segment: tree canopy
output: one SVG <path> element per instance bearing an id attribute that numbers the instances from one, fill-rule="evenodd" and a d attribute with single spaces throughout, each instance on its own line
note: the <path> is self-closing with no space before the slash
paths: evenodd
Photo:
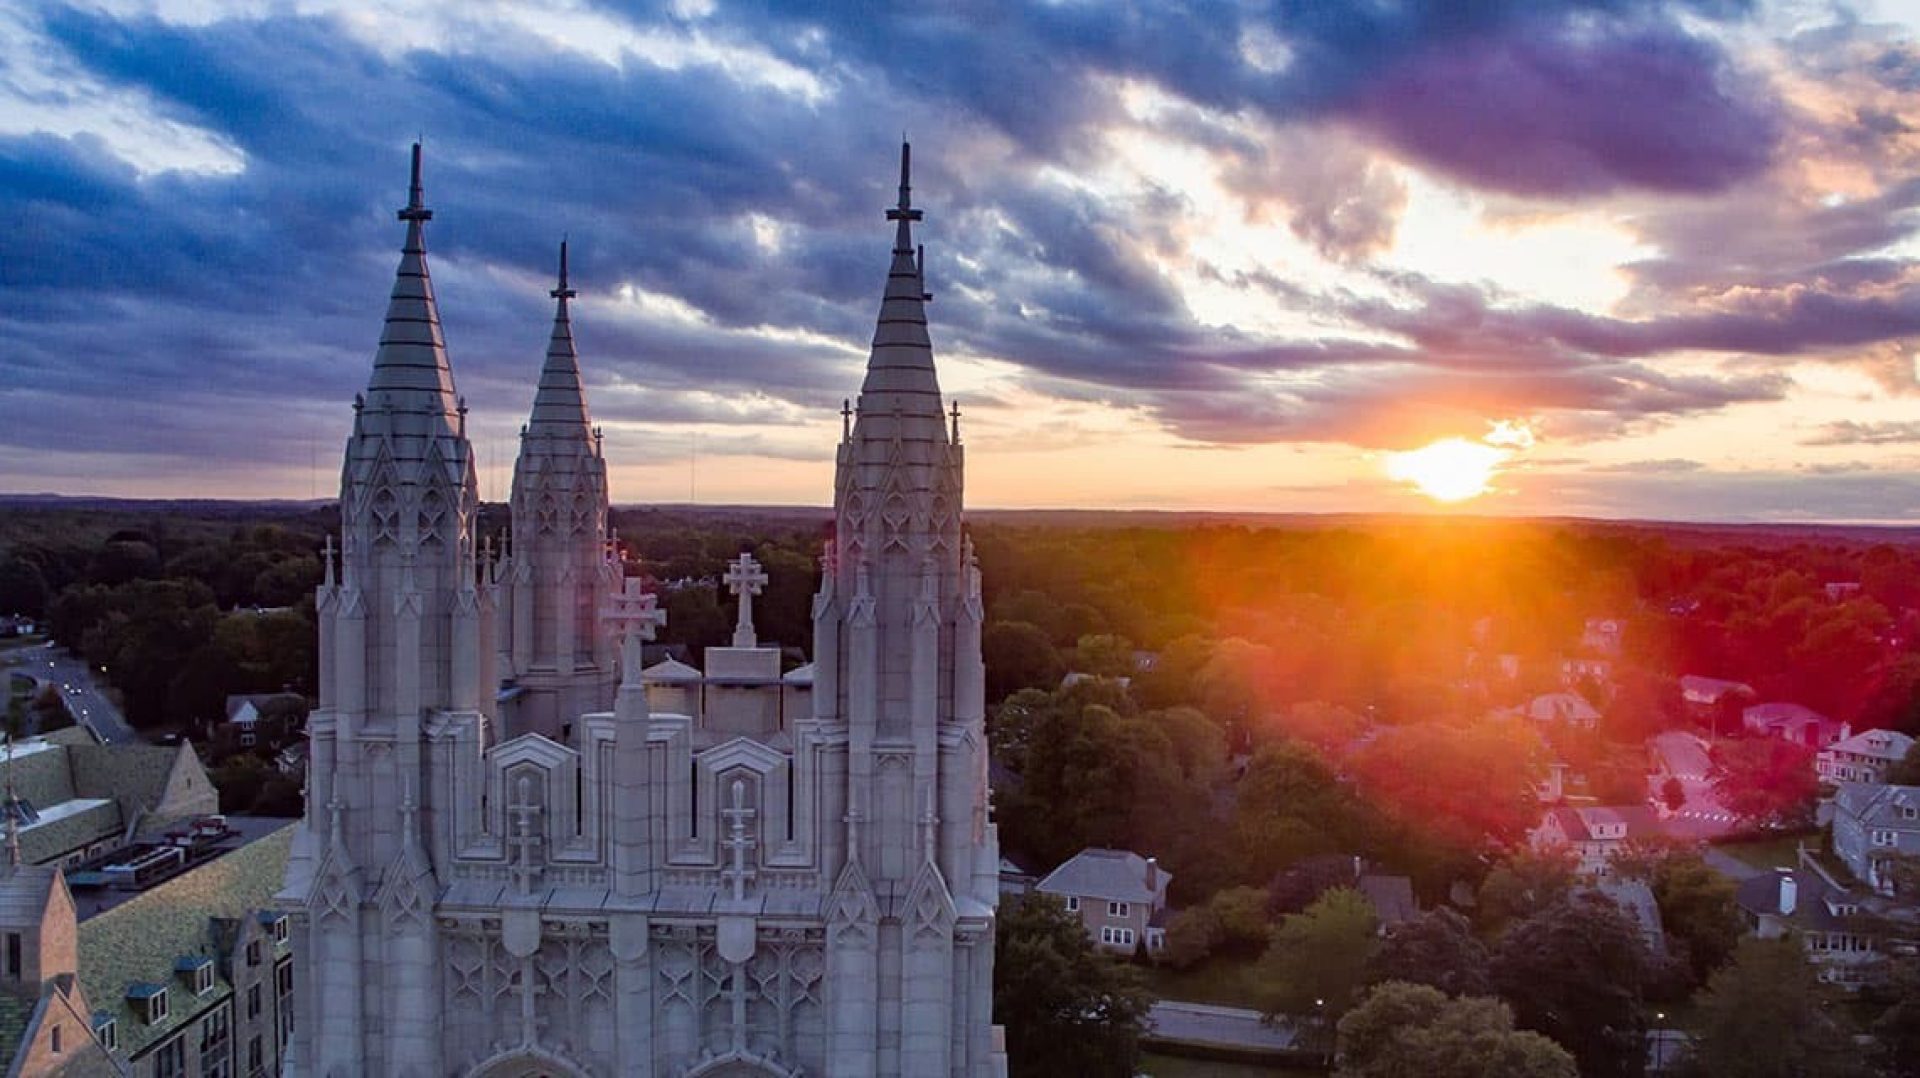
<path id="1" fill-rule="evenodd" d="M 1137 1069 L 1140 1036 L 1151 1001 L 1136 970 L 1096 950 L 1077 915 L 1068 913 L 1057 900 L 1035 892 L 1002 908 L 996 932 L 994 1021 L 1005 1027 L 1010 1076 L 1088 1075 L 1097 1078 L 1132 1078 Z"/>
<path id="2" fill-rule="evenodd" d="M 1579 1078 L 1573 1057 L 1554 1041 L 1537 1033 L 1515 1030 L 1511 1008 L 1498 1000 L 1486 998 L 1453 998 L 1430 986 L 1391 981 L 1380 985 L 1339 1022 L 1339 1062 L 1335 1074 L 1344 1078 Z"/>

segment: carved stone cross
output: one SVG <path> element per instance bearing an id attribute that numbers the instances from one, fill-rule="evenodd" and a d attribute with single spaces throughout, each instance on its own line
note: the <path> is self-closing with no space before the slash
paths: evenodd
<path id="1" fill-rule="evenodd" d="M 642 665 L 643 643 L 655 639 L 658 629 L 667 623 L 666 612 L 658 608 L 656 595 L 642 592 L 639 578 L 624 578 L 622 590 L 612 594 L 608 606 L 602 610 L 602 618 L 610 624 L 620 639 L 622 651 L 622 682 L 637 685 Z"/>
<path id="2" fill-rule="evenodd" d="M 512 851 L 514 861 L 511 870 L 521 895 L 530 895 L 533 882 L 541 871 L 534 859 L 542 839 L 535 831 L 543 810 L 541 805 L 533 800 L 531 793 L 531 780 L 524 774 L 518 777 L 516 784 L 516 802 L 508 806 L 507 811 L 512 818 L 512 829 L 507 842 Z"/>
<path id="3" fill-rule="evenodd" d="M 935 809 L 936 795 L 933 786 L 928 786 L 923 801 L 923 810 L 918 822 L 921 826 L 924 858 L 929 863 L 934 863 L 937 858 L 937 829 L 940 821 Z"/>
<path id="4" fill-rule="evenodd" d="M 732 645 L 737 648 L 754 648 L 757 643 L 752 616 L 752 599 L 762 591 L 770 579 L 750 553 L 743 552 L 738 559 L 730 563 L 723 579 L 729 591 L 739 598 L 738 617 Z"/>
<path id="5" fill-rule="evenodd" d="M 757 873 L 746 865 L 746 856 L 758 843 L 747 834 L 749 824 L 756 815 L 756 811 L 745 804 L 745 782 L 735 778 L 730 787 L 730 807 L 721 810 L 729 825 L 729 837 L 722 842 L 731 854 L 731 867 L 722 870 L 721 876 L 730 883 L 734 901 L 744 900 L 745 886 Z"/>

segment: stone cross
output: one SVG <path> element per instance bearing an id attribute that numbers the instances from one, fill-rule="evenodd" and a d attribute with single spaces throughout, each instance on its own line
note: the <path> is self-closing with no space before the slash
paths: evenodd
<path id="1" fill-rule="evenodd" d="M 746 856 L 757 844 L 747 833 L 748 823 L 754 819 L 756 811 L 745 804 L 745 783 L 735 778 L 730 787 L 730 807 L 721 810 L 729 825 L 729 838 L 722 842 L 731 853 L 731 866 L 720 873 L 731 885 L 733 899 L 737 902 L 743 900 L 746 882 L 755 877 L 755 872 L 746 866 Z"/>
<path id="2" fill-rule="evenodd" d="M 842 819 L 847 828 L 847 860 L 851 863 L 859 863 L 861 850 L 860 839 L 860 825 L 864 818 L 862 813 L 857 809 L 851 809 Z"/>
<path id="3" fill-rule="evenodd" d="M 927 863 L 933 863 L 937 857 L 937 828 L 939 820 L 935 810 L 936 793 L 932 786 L 927 786 L 923 809 L 919 821 L 922 831 L 923 852 Z"/>
<path id="4" fill-rule="evenodd" d="M 757 645 L 752 616 L 752 598 L 761 592 L 770 579 L 750 553 L 743 552 L 738 559 L 730 563 L 723 579 L 729 590 L 739 598 L 738 617 L 732 645 L 737 648 L 751 648 Z"/>
<path id="5" fill-rule="evenodd" d="M 522 895 L 530 895 L 533 880 L 541 871 L 532 859 L 542 839 L 533 832 L 542 812 L 542 807 L 532 799 L 530 778 L 523 774 L 516 781 L 517 801 L 506 808 L 512 819 L 512 832 L 507 841 L 513 852 L 514 862 L 510 870 Z"/>
<path id="6" fill-rule="evenodd" d="M 667 614 L 657 607 L 657 597 L 650 593 L 642 593 L 639 578 L 628 577 L 624 580 L 622 590 L 611 595 L 609 605 L 601 611 L 603 619 L 612 625 L 622 644 L 622 684 L 638 685 L 641 668 L 643 643 L 655 639 L 657 629 L 666 624 Z"/>

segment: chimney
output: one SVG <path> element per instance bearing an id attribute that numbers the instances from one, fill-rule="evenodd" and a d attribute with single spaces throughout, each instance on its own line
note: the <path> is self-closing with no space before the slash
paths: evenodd
<path id="1" fill-rule="evenodd" d="M 1778 888 L 1778 905 L 1780 916 L 1791 916 L 1797 908 L 1797 882 L 1791 870 L 1786 868 L 1777 868 Z"/>
<path id="2" fill-rule="evenodd" d="M 1150 893 L 1157 892 L 1159 881 L 1159 869 L 1156 857 L 1147 857 L 1145 865 L 1144 881 L 1147 889 Z"/>

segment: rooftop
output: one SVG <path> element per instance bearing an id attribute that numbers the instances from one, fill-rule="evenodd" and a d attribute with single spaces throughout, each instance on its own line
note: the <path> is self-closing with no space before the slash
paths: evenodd
<path id="1" fill-rule="evenodd" d="M 1148 859 L 1130 851 L 1088 847 L 1055 869 L 1036 885 L 1037 889 L 1050 894 L 1079 896 L 1118 901 L 1148 903 L 1164 896 L 1171 875 L 1163 869 L 1155 868 L 1156 886 L 1148 887 Z"/>

